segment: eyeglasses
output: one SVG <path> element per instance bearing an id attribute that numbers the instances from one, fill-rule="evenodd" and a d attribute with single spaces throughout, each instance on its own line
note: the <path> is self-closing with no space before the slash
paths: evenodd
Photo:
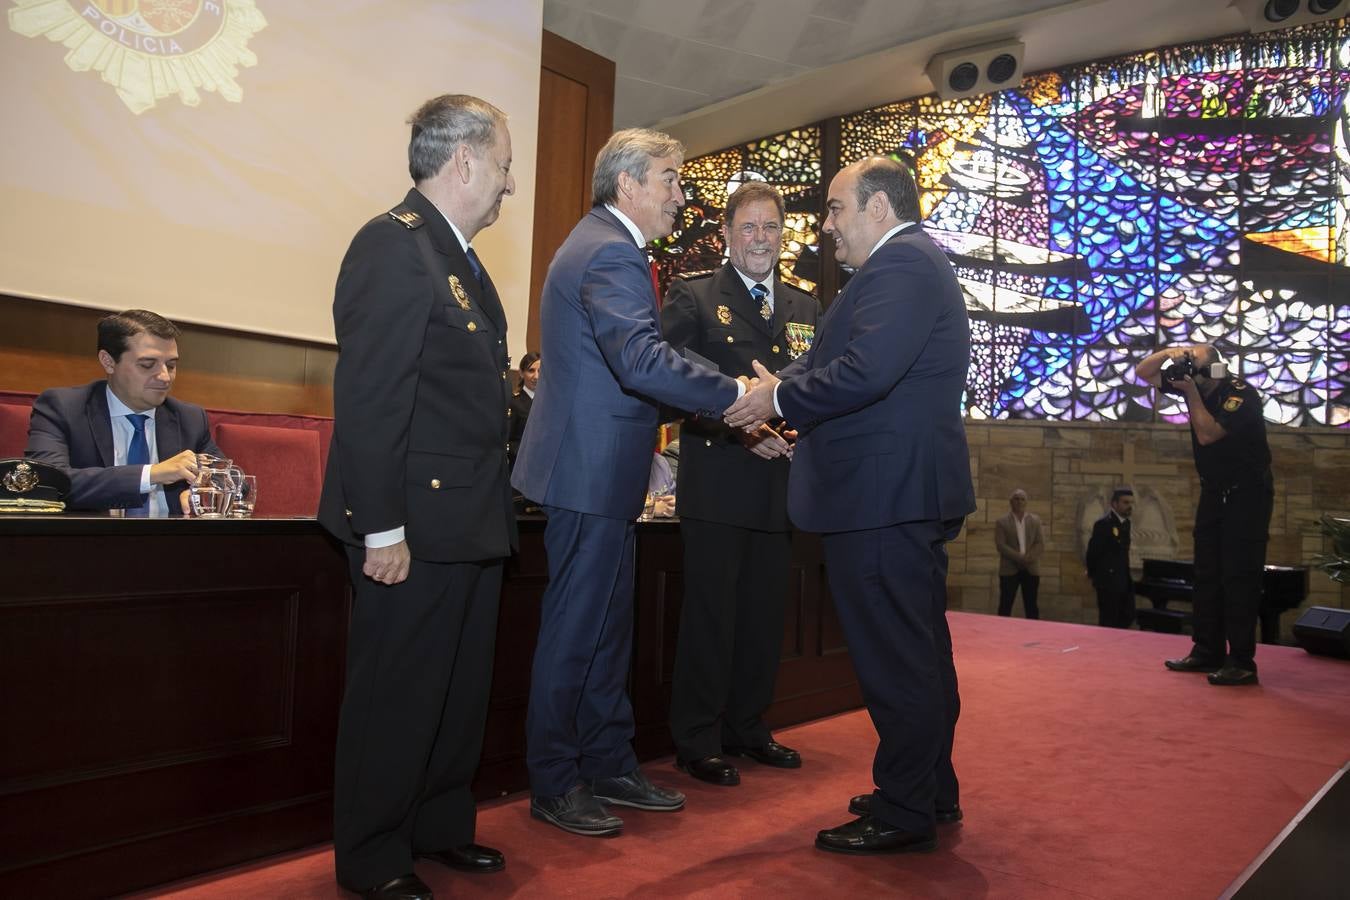
<path id="1" fill-rule="evenodd" d="M 757 232 L 761 232 L 767 238 L 774 239 L 780 236 L 783 230 L 783 226 L 777 223 L 771 222 L 760 226 L 750 223 L 745 223 L 738 227 L 737 229 L 741 235 L 747 238 L 753 238 Z"/>

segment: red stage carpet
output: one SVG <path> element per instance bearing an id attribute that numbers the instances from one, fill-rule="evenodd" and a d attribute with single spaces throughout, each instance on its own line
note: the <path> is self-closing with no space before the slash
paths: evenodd
<path id="1" fill-rule="evenodd" d="M 835 897 L 839 896 L 1217 898 L 1350 756 L 1350 663 L 1313 657 L 1296 648 L 1260 647 L 1261 685 L 1254 688 L 1212 688 L 1203 676 L 1167 672 L 1161 660 L 1186 654 L 1190 638 L 968 614 L 951 615 L 964 706 L 955 749 L 966 822 L 941 828 L 941 847 L 932 854 L 856 859 L 813 849 L 815 831 L 847 821 L 847 797 L 870 788 L 870 761 L 876 737 L 863 711 L 784 730 L 777 737 L 802 751 L 805 767 L 793 773 L 744 763 L 741 787 L 706 786 L 673 770 L 669 759 L 647 764 L 648 773 L 689 793 L 688 807 L 676 815 L 620 810 L 626 833 L 610 840 L 571 836 L 530 819 L 524 796 L 510 797 L 480 810 L 478 840 L 506 851 L 506 872 L 472 877 L 421 862 L 417 872 L 442 895 L 472 897 Z M 345 896 L 333 884 L 331 847 L 322 847 L 138 896 L 183 898 L 285 897 L 324 898 Z"/>

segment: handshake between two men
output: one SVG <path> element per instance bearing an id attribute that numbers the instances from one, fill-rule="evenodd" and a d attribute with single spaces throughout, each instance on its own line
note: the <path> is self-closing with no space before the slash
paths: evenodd
<path id="1" fill-rule="evenodd" d="M 781 427 L 776 428 L 769 424 L 776 419 L 781 420 L 775 405 L 774 392 L 780 380 L 757 360 L 752 360 L 755 377 L 739 376 L 738 380 L 745 385 L 745 393 L 724 411 L 724 422 L 735 431 L 746 449 L 765 460 L 784 456 L 791 458 L 798 432 Z"/>

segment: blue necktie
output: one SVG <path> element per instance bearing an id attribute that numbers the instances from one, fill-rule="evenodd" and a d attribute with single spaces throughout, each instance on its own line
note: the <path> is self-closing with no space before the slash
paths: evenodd
<path id="1" fill-rule="evenodd" d="M 481 287 L 485 288 L 483 268 L 472 246 L 469 246 L 466 251 L 467 258 L 475 278 Z"/>
<path id="2" fill-rule="evenodd" d="M 127 466 L 144 466 L 150 463 L 150 457 L 145 430 L 145 423 L 148 417 L 143 414 L 129 414 L 125 416 L 133 428 L 133 435 L 128 448 L 127 457 Z M 140 508 L 127 508 L 126 515 L 131 516 L 147 516 L 149 509 L 149 494 L 142 494 Z"/>
<path id="3" fill-rule="evenodd" d="M 773 311 L 767 299 L 768 291 L 767 287 L 761 283 L 757 283 L 751 287 L 750 293 L 753 299 L 759 302 L 760 306 L 760 313 L 766 322 L 771 321 L 773 313 Z"/>

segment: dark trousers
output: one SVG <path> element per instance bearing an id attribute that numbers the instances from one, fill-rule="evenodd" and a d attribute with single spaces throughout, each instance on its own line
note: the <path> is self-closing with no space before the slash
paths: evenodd
<path id="1" fill-rule="evenodd" d="M 959 805 L 959 785 L 951 760 L 955 726 L 961 709 L 946 612 L 947 543 L 958 535 L 963 520 L 907 522 L 879 529 L 827 534 L 823 538 L 829 586 L 868 709 L 880 740 L 874 761 L 872 815 L 893 826 L 917 832 L 935 827 L 935 807 L 950 808 Z"/>
<path id="2" fill-rule="evenodd" d="M 550 579 L 542 599 L 540 629 L 534 658 L 526 725 L 528 770 L 532 794 L 543 798 L 563 795 L 582 780 L 630 773 L 638 764 L 631 745 L 634 732 L 633 710 L 626 689 L 632 649 L 635 522 L 546 507 L 545 545 Z"/>
<path id="3" fill-rule="evenodd" d="M 1000 589 L 998 616 L 1010 616 L 1018 589 L 1021 589 L 1026 619 L 1039 619 L 1038 598 L 1039 576 L 1030 574 L 1026 569 L 1019 569 L 1014 575 L 999 575 Z"/>
<path id="4" fill-rule="evenodd" d="M 1194 655 L 1205 660 L 1222 662 L 1255 672 L 1256 626 L 1262 594 L 1262 584 L 1273 499 L 1273 485 L 1268 474 L 1261 480 L 1225 490 L 1202 486 L 1194 530 L 1195 584 L 1193 598 Z"/>
<path id="5" fill-rule="evenodd" d="M 1096 590 L 1099 626 L 1128 629 L 1133 625 L 1135 614 L 1135 597 L 1132 584 L 1123 584 L 1095 585 Z"/>
<path id="6" fill-rule="evenodd" d="M 672 689 L 670 724 L 678 756 L 688 761 L 720 754 L 724 747 L 759 747 L 772 738 L 761 717 L 771 703 L 783 637 L 785 599 L 788 589 L 792 538 L 789 532 L 762 532 L 723 524 L 685 518 L 681 522 L 684 556 L 684 589 Z"/>
<path id="7" fill-rule="evenodd" d="M 492 674 L 503 562 L 443 564 L 412 560 L 409 578 L 397 585 L 379 585 L 361 574 L 365 549 L 347 549 L 355 597 L 348 640 L 346 687 L 341 710 L 336 753 L 334 843 L 336 875 L 343 884 L 363 890 L 413 870 L 413 854 L 470 843 L 474 838 L 476 809 L 470 786 L 479 761 Z"/>

